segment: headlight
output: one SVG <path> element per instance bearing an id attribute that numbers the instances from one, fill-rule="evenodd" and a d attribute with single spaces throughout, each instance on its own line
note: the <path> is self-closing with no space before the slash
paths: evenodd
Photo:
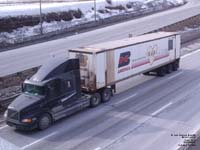
<path id="1" fill-rule="evenodd" d="M 7 118 L 8 111 L 6 110 L 4 113 L 4 118 Z"/>
<path id="2" fill-rule="evenodd" d="M 22 122 L 25 123 L 31 123 L 32 121 L 32 119 L 30 118 L 25 118 L 27 119 L 23 119 Z"/>

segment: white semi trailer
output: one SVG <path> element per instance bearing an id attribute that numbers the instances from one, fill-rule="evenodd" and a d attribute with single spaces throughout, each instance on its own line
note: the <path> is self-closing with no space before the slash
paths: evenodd
<path id="1" fill-rule="evenodd" d="M 89 106 L 94 107 L 98 106 L 101 102 L 105 102 L 109 101 L 112 94 L 115 90 L 115 84 L 121 81 L 141 73 L 149 73 L 154 72 L 161 76 L 176 70 L 179 68 L 180 54 L 180 35 L 173 33 L 169 33 L 159 32 L 120 40 L 107 42 L 80 48 L 69 50 L 69 59 L 55 59 L 40 68 L 36 74 L 29 79 L 25 80 L 22 86 L 22 94 L 13 101 L 9 106 L 5 114 L 7 124 L 15 127 L 19 129 L 32 129 L 36 127 L 42 129 L 49 127 L 52 122 L 61 118 L 72 114 L 80 110 Z"/>
<path id="2" fill-rule="evenodd" d="M 95 91 L 102 88 L 112 85 L 118 82 L 141 73 L 147 74 L 151 72 L 156 72 L 159 76 L 163 76 L 167 73 L 170 73 L 175 70 L 179 69 L 180 53 L 180 35 L 175 33 L 163 32 L 156 33 L 148 34 L 135 37 L 128 38 L 120 40 L 107 42 L 80 48 L 69 50 L 69 58 L 79 58 L 80 62 L 81 86 L 84 89 L 88 91 Z"/>

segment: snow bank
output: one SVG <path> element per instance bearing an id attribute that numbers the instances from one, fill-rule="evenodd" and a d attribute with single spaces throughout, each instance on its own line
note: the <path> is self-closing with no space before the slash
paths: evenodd
<path id="1" fill-rule="evenodd" d="M 0 8 L 0 17 L 17 16 L 25 15 L 29 15 L 34 16 L 32 15 L 37 15 L 41 12 L 40 11 L 39 3 L 35 4 L 34 3 L 32 4 L 20 4 L 12 5 L 1 7 Z M 58 12 L 72 10 L 80 8 L 83 13 L 91 9 L 92 5 L 92 3 L 90 2 L 82 2 L 80 3 L 76 2 L 72 2 L 70 3 L 49 3 L 42 4 L 42 13 Z"/>
<path id="2" fill-rule="evenodd" d="M 94 9 L 94 2 L 92 1 L 86 1 L 84 2 L 78 2 L 54 3 L 46 3 L 42 4 L 42 13 L 47 14 L 45 13 L 56 12 L 60 12 L 64 11 L 75 10 L 80 9 L 84 14 Z M 38 15 L 40 11 L 39 3 L 34 3 L 32 4 L 19 4 L 4 6 L 6 5 L 0 5 L 0 17 L 16 16 L 27 15 Z M 97 10 L 99 10 L 104 8 L 107 6 L 116 6 L 120 5 L 125 6 L 129 3 L 134 2 L 138 2 L 146 4 L 147 3 L 155 1 L 159 2 L 166 1 L 170 2 L 174 4 L 183 4 L 184 2 L 183 0 L 106 0 L 97 0 L 96 2 Z M 111 4 L 107 3 L 110 1 L 111 1 Z"/>
<path id="3" fill-rule="evenodd" d="M 13 44 L 17 42 L 21 42 L 28 37 L 40 34 L 39 15 L 38 17 L 39 11 L 39 4 L 22 4 L 20 5 L 16 5 L 4 6 L 0 5 L 0 24 L 1 28 L 0 37 L 0 43 L 4 45 L 9 44 Z M 55 31 L 61 31 L 64 29 L 72 27 L 76 25 L 89 22 L 94 20 L 95 16 L 94 15 L 94 1 L 87 1 L 85 2 L 58 3 L 54 3 L 48 4 L 49 3 L 42 4 L 42 12 L 44 16 L 43 29 L 43 34 Z M 103 19 L 123 14 L 133 13 L 137 16 L 141 14 L 145 14 L 154 12 L 170 8 L 184 4 L 186 0 L 96 0 L 97 4 L 97 8 L 96 17 L 98 19 Z M 70 14 L 70 11 L 74 11 L 80 10 L 82 14 L 80 17 L 75 17 L 74 15 L 70 16 L 68 20 L 66 19 L 66 15 Z M 26 19 L 27 22 L 32 21 L 30 24 L 24 23 L 22 22 Z M 7 28 L 7 32 L 3 27 Z M 63 18 L 57 18 L 59 17 L 65 17 Z M 48 16 L 50 19 L 49 21 Z"/>

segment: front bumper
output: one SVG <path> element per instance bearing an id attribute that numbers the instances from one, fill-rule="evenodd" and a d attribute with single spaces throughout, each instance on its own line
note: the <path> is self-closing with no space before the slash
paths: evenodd
<path id="1" fill-rule="evenodd" d="M 36 128 L 37 128 L 37 122 L 36 121 L 32 123 L 24 123 L 14 120 L 6 119 L 6 124 L 19 130 L 32 130 Z"/>

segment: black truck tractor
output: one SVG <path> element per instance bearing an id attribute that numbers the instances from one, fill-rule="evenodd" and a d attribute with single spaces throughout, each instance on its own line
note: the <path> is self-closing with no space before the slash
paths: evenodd
<path id="1" fill-rule="evenodd" d="M 29 79 L 25 80 L 22 86 L 22 94 L 15 99 L 9 106 L 5 113 L 6 123 L 9 125 L 21 130 L 30 130 L 35 128 L 39 128 L 41 130 L 48 128 L 54 121 L 64 117 L 68 116 L 89 106 L 94 107 L 98 106 L 101 102 L 105 102 L 110 100 L 112 93 L 112 87 L 107 87 L 98 91 L 90 92 L 82 92 L 81 87 L 79 59 L 58 59 L 54 58 L 54 60 L 49 62 L 41 67 L 36 74 Z"/>

